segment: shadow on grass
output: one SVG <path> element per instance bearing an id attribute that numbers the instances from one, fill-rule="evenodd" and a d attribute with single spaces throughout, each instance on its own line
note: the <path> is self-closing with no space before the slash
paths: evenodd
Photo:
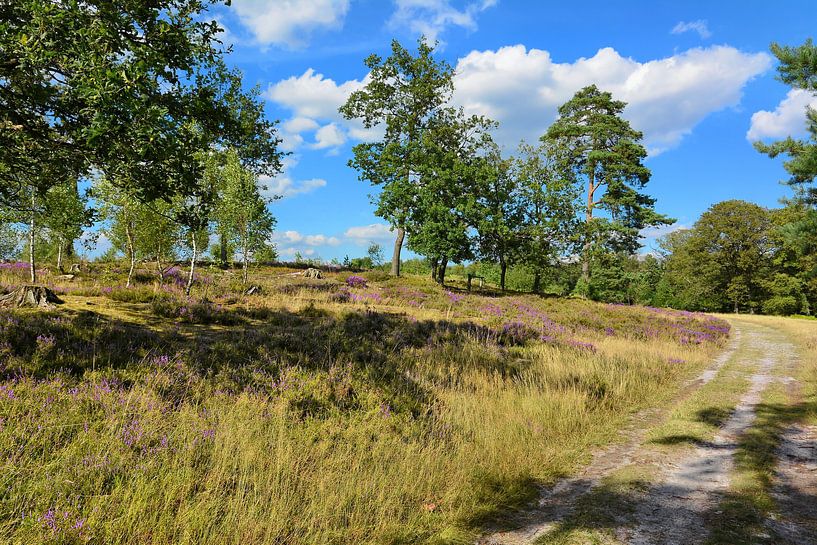
<path id="1" fill-rule="evenodd" d="M 277 309 L 254 309 L 252 325 L 244 321 L 243 310 L 216 310 L 237 317 L 237 326 L 224 326 L 225 319 L 215 324 L 191 324 L 165 319 L 157 329 L 157 319 L 145 308 L 145 323 L 116 319 L 92 310 L 18 311 L 0 312 L 0 377 L 23 375 L 41 379 L 58 372 L 79 377 L 89 371 L 138 371 L 161 362 L 180 362 L 200 380 L 209 380 L 221 390 L 236 392 L 248 389 L 261 392 L 279 387 L 283 377 L 294 370 L 328 376 L 330 392 L 325 395 L 326 400 L 304 401 L 304 416 L 316 416 L 325 410 L 354 408 L 358 389 L 365 388 L 382 392 L 390 401 L 390 409 L 418 415 L 428 410 L 431 393 L 415 378 L 423 372 L 423 355 L 444 349 L 450 375 L 477 369 L 507 377 L 517 375 L 527 364 L 505 346 L 526 342 L 478 324 L 428 320 L 416 321 L 404 315 L 369 311 L 355 311 L 336 316 L 311 306 L 296 312 Z M 440 380 L 455 380 L 452 375 Z"/>

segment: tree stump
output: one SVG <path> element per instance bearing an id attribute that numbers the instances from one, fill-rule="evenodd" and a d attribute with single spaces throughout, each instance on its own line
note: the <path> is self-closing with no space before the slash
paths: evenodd
<path id="1" fill-rule="evenodd" d="M 261 286 L 257 285 L 252 285 L 243 293 L 246 295 L 257 295 L 261 294 L 262 290 Z"/>
<path id="2" fill-rule="evenodd" d="M 323 278 L 322 274 L 320 270 L 315 268 L 309 268 L 304 271 L 303 276 L 307 278 L 312 278 L 319 279 Z"/>
<path id="3" fill-rule="evenodd" d="M 0 308 L 40 308 L 49 309 L 63 302 L 52 290 L 44 286 L 32 285 L 23 285 L 9 293 L 0 297 Z"/>

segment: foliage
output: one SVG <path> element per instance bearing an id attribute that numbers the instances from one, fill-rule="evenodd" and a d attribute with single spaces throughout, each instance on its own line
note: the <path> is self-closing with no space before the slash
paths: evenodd
<path id="1" fill-rule="evenodd" d="M 339 111 L 347 119 L 360 119 L 366 129 L 381 127 L 384 135 L 380 141 L 357 144 L 353 149 L 353 159 L 348 163 L 359 172 L 359 178 L 380 187 L 380 191 L 375 199 L 376 215 L 385 219 L 399 231 L 392 263 L 392 274 L 399 276 L 400 252 L 403 234 L 414 208 L 417 194 L 416 179 L 420 170 L 430 165 L 423 142 L 423 136 L 437 113 L 449 100 L 453 89 L 453 68 L 445 62 L 433 59 L 434 46 L 419 38 L 416 57 L 395 40 L 391 44 L 391 55 L 385 59 L 373 54 L 363 62 L 370 71 L 367 85 L 352 93 Z"/>
<path id="2" fill-rule="evenodd" d="M 768 144 L 756 141 L 755 148 L 773 158 L 786 154 L 789 158 L 782 164 L 790 176 L 786 182 L 798 191 L 803 199 L 813 204 L 817 203 L 817 189 L 811 186 L 817 176 L 817 111 L 809 107 L 806 112 L 807 128 L 809 135 L 807 140 L 799 140 L 789 137 L 784 140 Z M 802 89 L 812 93 L 817 93 L 817 48 L 809 38 L 803 45 L 795 47 L 784 46 L 774 43 L 770 48 L 779 61 L 778 71 L 780 80 L 796 89 Z"/>
<path id="3" fill-rule="evenodd" d="M 218 24 L 206 15 L 214 0 L 159 0 L 148 5 L 140 0 L 75 2 L 53 2 L 46 0 L 23 0 L 3 3 L 0 21 L 0 50 L 4 51 L 0 68 L 0 150 L 0 198 L 7 202 L 15 200 L 21 179 L 43 193 L 58 180 L 74 179 L 94 168 L 146 201 L 187 192 L 193 188 L 203 169 L 195 154 L 213 145 L 231 143 L 240 148 L 246 164 L 260 171 L 273 173 L 281 166 L 273 125 L 265 119 L 258 91 L 243 92 L 239 73 L 225 66 Z"/>
<path id="4" fill-rule="evenodd" d="M 773 243 L 771 215 L 767 210 L 745 201 L 731 200 L 714 205 L 702 215 L 690 232 L 675 237 L 670 242 L 673 252 L 667 260 L 666 281 L 671 286 L 670 305 L 682 308 L 732 311 L 756 309 L 765 295 L 764 280 L 769 273 L 775 248 Z"/>
<path id="5" fill-rule="evenodd" d="M 232 150 L 225 152 L 221 164 L 211 162 L 210 167 L 218 170 L 211 175 L 219 179 L 219 196 L 214 212 L 217 224 L 217 231 L 225 236 L 227 241 L 233 244 L 240 252 L 243 265 L 243 280 L 245 284 L 248 280 L 248 264 L 258 251 L 267 246 L 275 224 L 275 220 L 267 208 L 268 201 L 262 197 L 257 178 L 252 172 L 242 166 L 237 153 Z"/>
<path id="6" fill-rule="evenodd" d="M 655 199 L 641 191 L 650 180 L 650 170 L 641 163 L 648 154 L 641 143 L 642 134 L 631 128 L 629 122 L 620 117 L 627 103 L 614 100 L 609 92 L 600 91 L 594 84 L 578 91 L 573 98 L 559 108 L 559 116 L 541 140 L 557 149 L 563 168 L 586 183 L 585 227 L 582 236 L 584 248 L 583 259 L 583 276 L 589 279 L 590 253 L 594 246 L 602 246 L 612 251 L 634 253 L 639 245 L 639 232 L 643 227 L 670 224 L 675 221 L 658 213 L 654 210 Z M 595 216 L 597 209 L 607 214 L 603 218 Z"/>

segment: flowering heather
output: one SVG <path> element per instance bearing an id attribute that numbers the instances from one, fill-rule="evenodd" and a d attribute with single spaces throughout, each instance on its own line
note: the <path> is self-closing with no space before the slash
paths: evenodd
<path id="1" fill-rule="evenodd" d="M 728 324 L 703 315 L 530 296 L 487 297 L 442 290 L 426 278 L 370 280 L 365 286 L 326 282 L 309 292 L 287 277 L 269 279 L 253 271 L 265 293 L 247 299 L 234 274 L 211 273 L 223 283 L 187 299 L 172 279 L 162 289 L 142 283 L 127 290 L 114 289 L 109 300 L 86 308 L 79 298 L 54 311 L 0 311 L 0 465 L 4 466 L 2 508 L 12 516 L 0 533 L 2 542 L 19 543 L 146 545 L 154 540 L 194 534 L 201 542 L 265 542 L 270 535 L 285 535 L 301 543 L 347 542 L 369 534 L 372 544 L 396 539 L 429 542 L 458 523 L 448 513 L 474 518 L 506 500 L 489 485 L 524 475 L 543 480 L 567 473 L 589 445 L 585 438 L 612 437 L 621 413 L 667 399 L 686 371 L 680 358 L 697 367 L 716 351 L 729 331 Z M 122 281 L 100 282 L 89 273 L 75 282 L 90 297 Z M 191 517 L 157 517 L 168 506 Z M 434 504 L 433 513 L 415 524 L 423 504 Z M 269 286 L 295 286 L 293 298 Z M 229 525 L 214 524 L 215 518 L 235 521 Z M 187 279 L 182 268 L 169 276 Z M 328 301 L 359 302 L 340 307 Z M 337 504 L 349 507 L 336 518 Z"/>
<path id="2" fill-rule="evenodd" d="M 536 333 L 523 322 L 517 321 L 503 324 L 500 334 L 500 343 L 508 345 L 518 345 L 523 344 L 527 341 L 537 337 Z"/>
<path id="3" fill-rule="evenodd" d="M 345 282 L 347 286 L 354 288 L 363 288 L 367 286 L 367 282 L 365 278 L 355 275 L 347 277 Z"/>
<path id="4" fill-rule="evenodd" d="M 501 317 L 504 313 L 503 309 L 497 305 L 492 303 L 489 303 L 482 306 L 478 309 L 479 313 L 483 315 L 489 315 L 494 316 Z"/>
<path id="5" fill-rule="evenodd" d="M 26 262 L 2 262 L 0 265 L 0 271 L 28 271 L 30 268 L 30 263 Z"/>

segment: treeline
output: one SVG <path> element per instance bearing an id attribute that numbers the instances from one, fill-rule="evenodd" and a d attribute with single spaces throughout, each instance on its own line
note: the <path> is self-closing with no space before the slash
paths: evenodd
<path id="1" fill-rule="evenodd" d="M 677 230 L 659 239 L 654 253 L 638 255 L 605 253 L 594 255 L 591 260 L 592 275 L 587 290 L 590 298 L 611 303 L 638 304 L 695 311 L 764 313 L 785 315 L 798 314 L 810 315 L 817 305 L 817 212 L 801 202 L 793 201 L 781 208 L 769 209 L 742 200 L 731 200 L 712 205 L 691 228 Z M 521 291 L 537 291 L 544 294 L 567 295 L 573 293 L 581 278 L 581 264 L 567 261 L 548 268 L 540 289 L 536 289 L 534 272 L 525 266 L 514 267 L 509 273 L 508 288 Z M 469 274 L 483 276 L 490 284 L 499 285 L 500 268 L 491 262 L 477 262 L 450 268 L 450 272 L 462 276 Z"/>
<path id="2" fill-rule="evenodd" d="M 780 209 L 770 210 L 739 200 L 722 202 L 710 208 L 691 229 L 678 230 L 661 239 L 656 253 L 640 255 L 640 230 L 675 222 L 655 211 L 655 200 L 643 192 L 651 173 L 642 163 L 646 155 L 641 136 L 621 116 L 625 104 L 592 86 L 582 89 L 559 109 L 558 117 L 535 145 L 522 144 L 514 157 L 504 157 L 489 134 L 494 123 L 450 106 L 454 73 L 449 65 L 432 57 L 433 48 L 421 40 L 416 57 L 394 41 L 390 58 L 369 57 L 370 82 L 352 95 L 340 111 L 348 118 L 360 119 L 367 128 L 380 126 L 384 135 L 382 141 L 357 145 L 350 165 L 381 190 L 375 197 L 376 212 L 398 230 L 391 271 L 399 275 L 402 240 L 407 236 L 409 248 L 426 257 L 430 273 L 442 284 L 450 262 L 465 263 L 452 268 L 456 273 L 484 276 L 504 289 L 579 295 L 610 302 L 647 304 L 693 310 L 809 314 L 817 301 L 817 238 L 817 190 L 813 185 L 817 172 L 817 111 L 807 109 L 808 139 L 755 144 L 757 149 L 773 158 L 783 154 L 794 196 Z M 781 80 L 799 89 L 817 92 L 817 50 L 810 40 L 800 47 L 771 46 L 778 59 Z"/>

